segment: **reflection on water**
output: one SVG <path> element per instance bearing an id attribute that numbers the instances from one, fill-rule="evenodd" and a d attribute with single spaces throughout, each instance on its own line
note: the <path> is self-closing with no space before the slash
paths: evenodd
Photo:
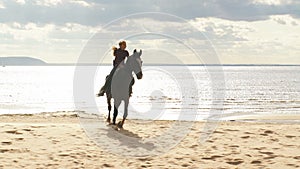
<path id="1" fill-rule="evenodd" d="M 179 66 L 166 66 L 154 67 L 147 66 L 143 68 L 144 76 L 142 80 L 136 80 L 133 90 L 133 96 L 130 100 L 129 114 L 128 118 L 167 119 L 177 119 L 180 113 L 188 117 L 197 116 L 197 119 L 204 119 L 212 115 L 219 118 L 220 114 L 213 114 L 214 110 L 223 110 L 223 116 L 236 116 L 248 114 L 299 114 L 300 110 L 300 66 L 225 66 L 222 73 L 210 67 L 210 73 L 204 66 L 189 66 L 187 70 Z M 106 114 L 107 108 L 105 97 L 95 98 L 97 105 L 90 103 L 86 100 L 80 100 L 75 106 L 73 100 L 73 80 L 75 67 L 71 66 L 56 66 L 10 67 L 0 67 L 0 113 L 31 113 L 48 112 L 82 110 L 90 113 L 101 114 Z M 89 92 L 92 92 L 93 95 L 97 93 L 111 67 L 109 66 L 103 67 L 98 67 L 94 82 L 94 89 L 85 89 Z M 222 78 L 212 78 L 214 74 L 224 75 L 225 81 L 225 85 L 223 85 Z M 224 103 L 222 107 L 213 105 L 219 101 Z M 189 87 L 195 82 L 197 89 Z M 219 95 L 215 93 L 224 93 Z M 190 74 L 193 76 L 186 76 Z"/>

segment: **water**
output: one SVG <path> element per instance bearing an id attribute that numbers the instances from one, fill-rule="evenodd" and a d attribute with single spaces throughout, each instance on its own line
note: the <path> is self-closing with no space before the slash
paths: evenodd
<path id="1" fill-rule="evenodd" d="M 205 119 L 210 117 L 238 116 L 256 114 L 254 115 L 277 114 L 300 114 L 300 66 L 225 66 L 220 69 L 220 67 L 187 66 L 145 66 L 143 69 L 144 76 L 142 80 L 136 80 L 133 91 L 133 96 L 130 100 L 129 114 L 128 118 L 159 119 Z M 87 82 L 86 86 L 93 86 L 89 88 L 82 86 L 81 92 L 88 94 L 74 100 L 74 94 L 73 85 L 78 82 L 74 81 L 74 76 L 75 66 L 54 66 L 12 67 L 0 67 L 0 114 L 32 113 L 66 111 L 84 111 L 88 113 L 99 114 L 107 114 L 107 106 L 105 97 L 96 98 L 95 95 L 104 82 L 105 75 L 109 73 L 111 66 L 106 66 L 98 67 L 86 66 L 86 69 L 96 70 L 96 73 L 91 82 Z"/>

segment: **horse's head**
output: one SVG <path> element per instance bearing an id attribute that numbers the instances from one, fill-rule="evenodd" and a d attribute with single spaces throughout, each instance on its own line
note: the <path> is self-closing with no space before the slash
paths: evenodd
<path id="1" fill-rule="evenodd" d="M 139 51 L 141 52 L 137 52 L 136 49 L 135 49 L 132 55 L 128 57 L 127 63 L 128 62 L 131 69 L 136 75 L 138 79 L 142 79 L 142 75 L 143 77 L 141 66 L 142 68 L 142 59 L 141 61 L 142 50 Z"/>

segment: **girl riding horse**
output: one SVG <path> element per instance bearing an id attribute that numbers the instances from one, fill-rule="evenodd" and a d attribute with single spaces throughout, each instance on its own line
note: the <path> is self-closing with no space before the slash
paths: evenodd
<path id="1" fill-rule="evenodd" d="M 125 41 L 121 41 L 120 43 L 119 41 L 119 48 L 113 47 L 113 54 L 115 57 L 115 58 L 113 62 L 113 68 L 110 73 L 106 78 L 106 80 L 104 86 L 102 87 L 97 95 L 98 97 L 103 96 L 105 92 L 111 93 L 111 84 L 112 78 L 114 74 L 114 73 L 120 64 L 124 64 L 124 60 L 129 56 L 129 54 L 127 50 L 125 50 L 127 46 Z M 132 92 L 132 87 L 134 83 L 134 79 L 133 79 L 130 84 L 129 91 L 129 96 L 131 96 Z"/>

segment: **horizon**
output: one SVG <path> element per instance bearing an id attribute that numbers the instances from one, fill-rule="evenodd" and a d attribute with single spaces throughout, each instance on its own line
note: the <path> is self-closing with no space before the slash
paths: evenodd
<path id="1" fill-rule="evenodd" d="M 40 59 L 28 56 L 4 56 L 6 57 L 0 56 L 0 64 L 2 64 L 2 66 L 112 66 L 111 63 L 48 63 Z M 215 64 L 183 64 L 163 63 L 145 63 L 142 65 L 147 66 L 182 66 L 180 65 L 189 66 L 300 66 L 300 64 L 247 64 L 243 63 L 237 64 L 221 64 L 223 63 Z M 43 63 L 35 64 L 37 63 L 32 63 L 32 64 L 29 62 L 24 64 L 20 63 L 11 63 L 7 64 L 3 63 L 3 58 L 14 59 L 20 58 L 22 61 L 22 59 L 26 59 L 26 61 L 40 61 Z"/>

